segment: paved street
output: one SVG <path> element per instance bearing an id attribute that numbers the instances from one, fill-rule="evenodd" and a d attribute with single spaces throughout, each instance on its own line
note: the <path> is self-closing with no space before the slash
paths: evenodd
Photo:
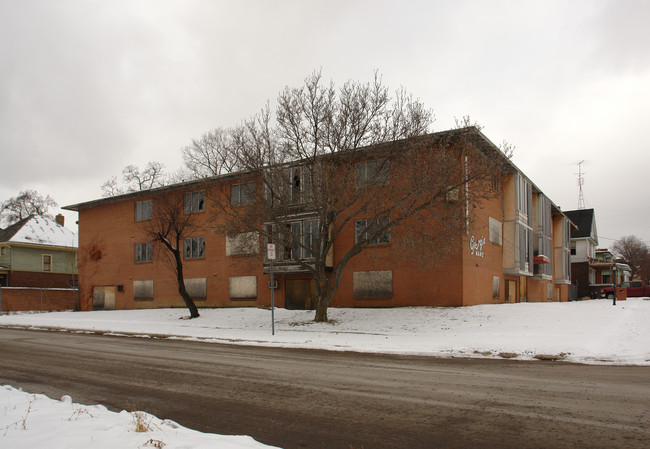
<path id="1" fill-rule="evenodd" d="M 584 447 L 623 448 L 645 447 L 650 439 L 650 368 L 578 365 L 554 362 L 525 362 L 494 360 L 440 359 L 237 346 L 143 338 L 133 338 L 0 328 L 0 382 L 56 398 L 69 393 L 76 403 L 101 403 L 115 410 L 137 408 L 176 421 L 185 426 L 207 432 L 250 435 L 264 443 L 288 448 L 362 448 L 435 447 L 458 448 Z"/>

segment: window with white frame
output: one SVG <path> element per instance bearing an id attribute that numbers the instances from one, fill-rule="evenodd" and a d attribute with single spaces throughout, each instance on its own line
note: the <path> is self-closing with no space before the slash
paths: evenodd
<path id="1" fill-rule="evenodd" d="M 135 221 L 141 221 L 149 220 L 152 218 L 153 204 L 153 200 L 147 200 L 145 201 L 139 201 L 135 203 Z"/>
<path id="2" fill-rule="evenodd" d="M 205 241 L 204 237 L 193 237 L 184 239 L 184 254 L 186 259 L 195 258 L 203 258 L 205 255 Z"/>
<path id="3" fill-rule="evenodd" d="M 205 209 L 205 191 L 198 191 L 184 194 L 184 205 L 185 213 L 194 213 L 206 210 Z"/>
<path id="4" fill-rule="evenodd" d="M 146 242 L 144 243 L 137 243 L 134 245 L 135 257 L 135 262 L 148 262 L 152 261 L 152 242 Z"/>
<path id="5" fill-rule="evenodd" d="M 369 184 L 382 185 L 388 184 L 389 180 L 389 162 L 385 159 L 379 159 L 377 160 L 365 161 L 357 163 L 355 166 L 355 182 L 357 187 L 359 188 Z"/>
<path id="6" fill-rule="evenodd" d="M 383 218 L 373 223 L 373 220 L 366 219 L 356 220 L 355 223 L 355 243 L 364 242 L 370 245 L 389 243 L 390 239 L 390 230 L 388 224 L 388 218 Z"/>
<path id="7" fill-rule="evenodd" d="M 231 187 L 231 205 L 236 206 L 242 205 L 251 204 L 255 201 L 255 189 L 256 187 L 255 182 L 248 182 L 250 183 L 233 184 Z"/>
<path id="8" fill-rule="evenodd" d="M 45 255 L 45 253 L 42 257 L 42 263 L 43 271 L 47 271 L 48 272 L 52 271 L 52 256 L 50 255 Z"/>

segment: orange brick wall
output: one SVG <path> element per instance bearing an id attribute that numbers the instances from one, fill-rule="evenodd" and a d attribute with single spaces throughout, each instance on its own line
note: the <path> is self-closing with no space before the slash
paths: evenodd
<path id="1" fill-rule="evenodd" d="M 391 243 L 368 247 L 348 263 L 331 305 L 341 307 L 448 306 L 461 306 L 504 302 L 506 279 L 517 280 L 517 301 L 520 295 L 519 286 L 525 287 L 528 300 L 546 300 L 546 282 L 530 278 L 508 277 L 503 274 L 504 245 L 489 241 L 489 216 L 503 223 L 503 197 L 499 186 L 493 198 L 472 209 L 469 234 L 462 232 L 449 243 L 455 250 L 450 255 L 434 256 L 426 263 L 408 255 L 398 239 L 391 239 Z M 124 291 L 116 291 L 115 306 L 120 309 L 163 307 L 185 307 L 177 289 L 175 270 L 163 246 L 154 244 L 153 262 L 134 263 L 134 244 L 147 241 L 147 222 L 135 222 L 135 201 L 142 201 L 155 198 L 144 196 L 119 201 L 102 203 L 90 208 L 82 208 L 79 213 L 79 271 L 81 306 L 83 310 L 92 310 L 93 286 L 122 286 Z M 184 278 L 206 278 L 207 299 L 195 301 L 199 307 L 265 306 L 271 305 L 271 292 L 266 283 L 271 277 L 263 272 L 262 241 L 259 254 L 248 256 L 226 256 L 225 236 L 218 231 L 221 221 L 208 199 L 205 212 L 195 213 L 196 227 L 202 229 L 191 236 L 205 237 L 205 259 L 184 259 Z M 391 270 L 393 277 L 393 296 L 389 298 L 354 298 L 353 273 L 359 271 L 376 271 Z M 229 298 L 229 276 L 257 276 L 257 299 L 237 300 Z M 334 244 L 334 257 L 337 262 L 354 242 L 354 225 L 352 221 Z M 134 300 L 133 284 L 134 280 L 154 280 L 154 300 Z M 310 278 L 306 274 L 275 275 L 279 288 L 275 290 L 275 305 L 284 308 L 285 279 Z M 477 244 L 483 238 L 482 255 L 472 254 L 470 244 L 472 236 Z M 493 298 L 493 280 L 499 277 L 499 295 Z M 203 186 L 185 190 L 189 192 L 213 188 L 217 187 Z M 462 198 L 456 205 L 464 209 L 465 204 Z"/>
<path id="2" fill-rule="evenodd" d="M 503 223 L 501 203 L 502 199 L 500 195 L 495 198 L 482 202 L 481 207 L 473 210 L 471 215 L 473 219 L 470 226 L 469 235 L 464 235 L 462 244 L 463 264 L 463 301 L 462 305 L 470 305 L 496 303 L 503 302 L 505 289 L 502 265 L 503 257 L 503 243 L 499 244 L 491 242 L 489 238 L 489 217 Z M 493 298 L 493 276 L 499 277 L 499 294 L 497 298 Z M 475 246 L 478 245 L 480 240 L 484 240 L 482 247 L 475 248 L 473 255 L 470 244 L 473 236 Z"/>

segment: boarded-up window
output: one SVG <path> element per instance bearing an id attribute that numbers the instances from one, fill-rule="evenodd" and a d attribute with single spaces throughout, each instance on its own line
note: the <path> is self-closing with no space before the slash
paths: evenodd
<path id="1" fill-rule="evenodd" d="M 489 216 L 489 241 L 496 244 L 501 245 L 502 243 L 502 226 L 501 222 Z"/>
<path id="2" fill-rule="evenodd" d="M 229 278 L 229 297 L 232 299 L 253 299 L 257 298 L 257 280 L 256 276 L 234 276 Z"/>
<path id="3" fill-rule="evenodd" d="M 493 298 L 499 298 L 500 294 L 500 277 L 498 276 L 493 276 Z"/>
<path id="4" fill-rule="evenodd" d="M 201 300 L 206 300 L 207 296 L 206 278 L 191 278 L 184 280 L 186 290 L 192 299 Z"/>
<path id="5" fill-rule="evenodd" d="M 353 272 L 353 287 L 354 297 L 359 298 L 373 298 L 377 297 L 381 298 L 393 296 L 393 274 L 391 270 L 384 271 L 371 271 Z"/>
<path id="6" fill-rule="evenodd" d="M 145 300 L 153 299 L 153 280 L 133 280 L 134 299 Z"/>
<path id="7" fill-rule="evenodd" d="M 249 232 L 226 236 L 226 256 L 257 254 L 259 253 L 259 233 L 255 231 Z"/>

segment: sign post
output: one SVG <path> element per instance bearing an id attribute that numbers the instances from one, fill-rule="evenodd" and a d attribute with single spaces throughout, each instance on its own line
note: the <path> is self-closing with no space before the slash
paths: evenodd
<path id="1" fill-rule="evenodd" d="M 274 336 L 274 293 L 275 287 L 274 289 L 273 268 L 273 262 L 276 258 L 276 251 L 275 244 L 269 243 L 267 246 L 267 258 L 270 263 L 270 277 L 271 299 L 272 333 Z"/>

